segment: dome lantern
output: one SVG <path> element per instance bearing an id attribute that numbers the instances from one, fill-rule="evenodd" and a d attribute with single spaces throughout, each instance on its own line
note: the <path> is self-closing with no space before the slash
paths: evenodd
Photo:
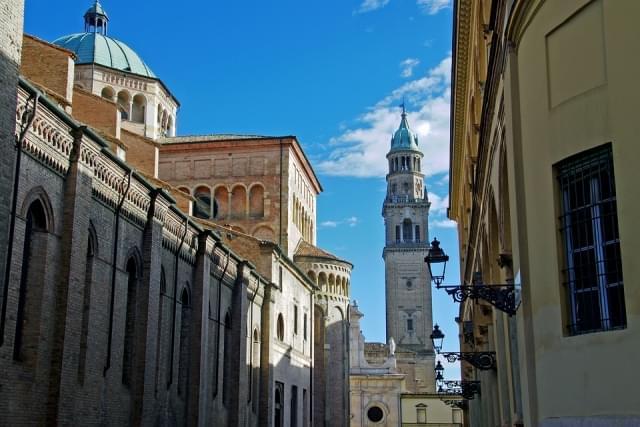
<path id="1" fill-rule="evenodd" d="M 86 11 L 84 15 L 85 27 L 85 32 L 90 33 L 88 32 L 99 33 L 105 36 L 107 33 L 107 27 L 109 19 L 108 16 L 102 7 L 99 0 L 96 0 L 93 6 L 92 6 Z"/>
<path id="2" fill-rule="evenodd" d="M 420 151 L 418 147 L 418 136 L 410 129 L 404 104 L 403 101 L 402 108 L 401 121 L 399 127 L 391 139 L 391 151 L 404 150 Z"/>

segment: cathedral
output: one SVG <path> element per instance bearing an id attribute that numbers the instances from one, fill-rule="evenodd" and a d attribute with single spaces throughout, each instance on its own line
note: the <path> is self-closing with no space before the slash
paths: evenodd
<path id="1" fill-rule="evenodd" d="M 0 271 L 2 278 L 0 329 L 0 425 L 299 426 L 349 426 L 349 300 L 353 264 L 317 247 L 317 198 L 323 189 L 296 136 L 277 136 L 213 134 L 185 137 L 177 132 L 179 102 L 168 86 L 132 48 L 109 34 L 110 15 L 97 0 L 84 12 L 84 30 L 49 42 L 22 33 L 24 0 L 8 0 L 0 20 L 0 96 L 0 159 L 2 166 L 0 200 Z M 403 349 L 429 357 L 417 329 L 428 327 L 419 311 L 407 306 L 402 313 L 415 319 L 416 336 L 396 333 Z"/>

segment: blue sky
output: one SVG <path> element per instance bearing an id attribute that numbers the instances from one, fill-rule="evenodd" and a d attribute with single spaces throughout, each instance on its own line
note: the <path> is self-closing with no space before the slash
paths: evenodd
<path id="1" fill-rule="evenodd" d="M 362 329 L 368 341 L 384 341 L 384 268 L 381 256 L 385 238 L 381 210 L 385 192 L 386 154 L 392 132 L 397 128 L 401 116 L 398 106 L 405 98 L 411 127 L 419 134 L 428 191 L 431 201 L 430 238 L 437 236 L 451 257 L 447 283 L 458 282 L 457 235 L 446 215 L 448 187 L 449 87 L 452 12 L 450 0 L 363 0 L 181 1 L 132 2 L 121 0 L 101 0 L 110 18 L 109 35 L 129 44 L 182 102 L 177 121 L 179 134 L 242 133 L 270 135 L 297 134 L 321 179 L 325 191 L 318 198 L 318 245 L 353 262 L 352 295 L 365 315 Z M 49 41 L 66 34 L 84 31 L 82 16 L 93 0 L 26 0 L 25 31 Z M 434 291 L 434 318 L 447 335 L 445 348 L 455 350 L 457 329 L 453 320 L 458 308 L 443 291 Z"/>

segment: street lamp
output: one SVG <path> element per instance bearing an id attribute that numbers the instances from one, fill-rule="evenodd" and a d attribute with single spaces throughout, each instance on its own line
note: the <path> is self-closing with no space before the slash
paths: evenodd
<path id="1" fill-rule="evenodd" d="M 443 377 L 444 368 L 439 360 L 436 365 L 436 366 L 434 370 L 436 374 L 435 378 L 437 383 L 439 383 L 442 381 L 444 381 L 444 375 Z"/>
<path id="2" fill-rule="evenodd" d="M 435 324 L 432 332 L 430 336 L 430 338 L 432 342 L 434 350 L 438 353 L 439 353 L 442 348 L 442 344 L 445 336 L 442 332 L 437 324 Z"/>
<path id="3" fill-rule="evenodd" d="M 445 254 L 444 250 L 440 248 L 440 243 L 435 237 L 431 244 L 431 246 L 425 259 L 429 270 L 430 276 L 436 285 L 438 289 L 444 280 L 446 268 L 446 264 L 449 260 L 449 256 Z M 435 264 L 442 264 L 441 271 L 436 271 L 435 275 L 433 268 Z"/>
<path id="4" fill-rule="evenodd" d="M 431 338 L 434 343 L 434 349 L 450 363 L 454 363 L 456 361 L 465 361 L 480 370 L 489 370 L 496 369 L 496 353 L 493 351 L 469 352 L 440 352 L 444 335 L 436 323 L 431 335 Z M 436 348 L 435 337 L 439 338 L 439 344 Z M 438 374 L 438 366 L 436 366 L 436 374 Z M 438 360 L 438 365 L 442 366 Z"/>
<path id="5" fill-rule="evenodd" d="M 481 299 L 486 301 L 501 311 L 505 312 L 511 316 L 515 314 L 517 309 L 515 288 L 513 283 L 501 284 L 483 284 L 481 272 L 474 272 L 473 280 L 471 285 L 449 286 L 443 286 L 446 267 L 446 263 L 449 258 L 440 247 L 440 242 L 435 238 L 431 244 L 431 248 L 425 258 L 432 280 L 435 284 L 437 289 L 443 288 L 448 294 L 452 296 L 455 302 L 461 302 L 469 298 L 475 300 Z M 441 274 L 433 274 L 434 267 L 442 263 L 442 269 Z"/>

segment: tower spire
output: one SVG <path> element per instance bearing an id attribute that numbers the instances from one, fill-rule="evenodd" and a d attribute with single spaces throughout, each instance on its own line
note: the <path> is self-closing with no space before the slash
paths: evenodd
<path id="1" fill-rule="evenodd" d="M 109 19 L 99 0 L 95 0 L 94 4 L 85 12 L 84 16 L 85 28 L 85 32 L 99 33 L 103 35 L 107 35 L 107 28 Z"/>

